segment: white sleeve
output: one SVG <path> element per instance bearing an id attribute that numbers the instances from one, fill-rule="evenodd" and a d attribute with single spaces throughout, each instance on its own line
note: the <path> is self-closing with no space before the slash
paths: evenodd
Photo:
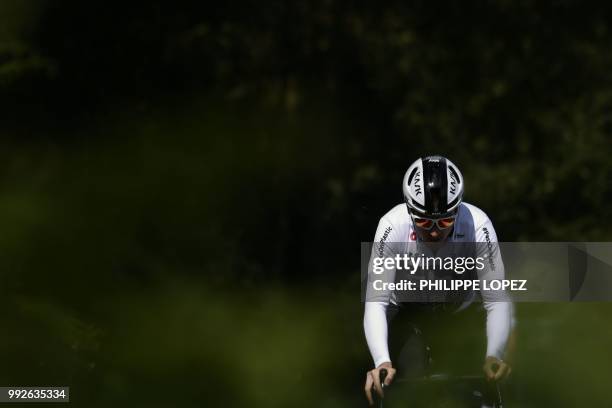
<path id="1" fill-rule="evenodd" d="M 384 362 L 391 362 L 388 347 L 388 329 L 387 324 L 386 311 L 390 298 L 390 293 L 366 297 L 364 316 L 364 330 L 367 343 L 376 368 Z M 393 252 L 394 242 L 398 242 L 397 238 L 398 234 L 397 230 L 387 218 L 383 217 L 380 221 L 377 229 L 368 268 L 368 287 L 372 276 L 372 265 L 374 257 L 380 256 L 387 257 L 393 256 Z"/>
<path id="2" fill-rule="evenodd" d="M 377 367 L 382 363 L 391 361 L 388 346 L 388 329 L 386 315 L 387 304 L 380 302 L 366 302 L 364 316 L 364 327 L 365 335 L 370 352 L 374 362 L 374 366 Z"/>
<path id="3" fill-rule="evenodd" d="M 503 293 L 487 291 L 481 291 L 485 310 L 487 314 L 486 323 L 487 345 L 486 355 L 502 359 L 503 357 L 513 321 L 513 305 L 508 297 L 507 299 Z M 477 256 L 485 258 L 485 269 L 479 272 L 479 279 L 487 280 L 500 279 L 504 279 L 505 273 L 496 234 L 491 222 L 488 218 L 476 231 L 477 251 Z"/>
<path id="4" fill-rule="evenodd" d="M 503 359 L 504 354 L 509 334 L 512 320 L 512 304 L 508 302 L 486 302 L 485 300 L 484 304 L 487 314 L 486 328 L 487 336 L 487 348 L 486 355 L 495 357 L 499 359 Z"/>

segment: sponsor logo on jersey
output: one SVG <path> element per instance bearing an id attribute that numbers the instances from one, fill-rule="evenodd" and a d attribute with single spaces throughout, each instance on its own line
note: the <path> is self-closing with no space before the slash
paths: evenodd
<path id="1" fill-rule="evenodd" d="M 493 254 L 494 250 L 492 242 L 491 242 L 489 230 L 485 227 L 483 227 L 483 232 L 485 235 L 485 240 L 487 244 L 488 256 L 487 256 L 489 260 L 489 264 L 492 270 L 496 269 L 495 268 L 495 265 L 493 257 Z"/>
<path id="2" fill-rule="evenodd" d="M 392 226 L 390 226 L 386 228 L 384 233 L 379 243 L 378 252 L 379 256 L 381 257 L 383 256 L 385 243 L 389 236 L 392 230 Z"/>

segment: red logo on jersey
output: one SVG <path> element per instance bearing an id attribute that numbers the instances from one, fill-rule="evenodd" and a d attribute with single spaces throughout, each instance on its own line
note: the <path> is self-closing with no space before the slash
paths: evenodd
<path id="1" fill-rule="evenodd" d="M 416 234 L 413 230 L 413 232 L 411 232 L 410 236 L 410 240 L 415 241 L 416 239 Z"/>

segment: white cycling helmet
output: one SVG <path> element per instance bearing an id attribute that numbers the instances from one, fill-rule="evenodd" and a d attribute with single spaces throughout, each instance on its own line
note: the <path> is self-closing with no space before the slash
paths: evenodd
<path id="1" fill-rule="evenodd" d="M 419 158 L 408 168 L 403 180 L 403 193 L 409 212 L 432 217 L 441 217 L 453 213 L 458 207 L 462 200 L 464 189 L 464 184 L 462 175 L 458 168 L 449 160 L 441 156 L 429 156 L 424 158 Z"/>

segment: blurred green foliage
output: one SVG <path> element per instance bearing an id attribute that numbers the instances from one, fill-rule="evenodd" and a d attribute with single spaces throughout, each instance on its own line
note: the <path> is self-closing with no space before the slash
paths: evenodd
<path id="1" fill-rule="evenodd" d="M 611 216 L 610 108 L 612 100 L 610 9 L 606 5 L 561 1 L 545 4 L 505 1 L 432 3 L 423 1 L 362 4 L 327 0 L 304 3 L 243 1 L 212 5 L 205 2 L 137 3 L 21 0 L 0 2 L 0 222 L 1 294 L 3 333 L 0 348 L 3 363 L 1 385 L 70 385 L 76 406 L 202 406 L 216 403 L 231 406 L 353 406 L 362 404 L 361 381 L 370 361 L 361 330 L 362 306 L 359 302 L 359 242 L 370 240 L 381 215 L 401 200 L 399 184 L 407 165 L 422 154 L 446 154 L 463 170 L 467 183 L 466 200 L 484 209 L 494 221 L 500 240 L 608 241 L 611 237 L 604 220 Z M 535 305 L 520 305 L 515 399 L 520 406 L 593 406 L 607 400 L 605 358 L 612 335 L 607 324 L 609 304 Z M 469 332 L 463 341 L 480 339 L 482 332 Z M 603 381 L 574 383 L 580 377 L 597 377 Z M 453 336 L 441 327 L 439 336 Z"/>

